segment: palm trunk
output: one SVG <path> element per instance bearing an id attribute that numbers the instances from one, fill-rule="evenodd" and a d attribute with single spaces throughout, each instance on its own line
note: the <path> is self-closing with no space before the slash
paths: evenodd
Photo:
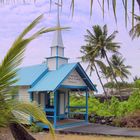
<path id="1" fill-rule="evenodd" d="M 119 91 L 120 98 L 122 101 L 122 98 L 119 85 L 117 80 L 116 77 L 116 76 L 113 69 L 111 64 L 105 51 L 105 56 L 108 63 L 111 69 L 112 74 L 115 81 L 118 89 Z"/>
<path id="2" fill-rule="evenodd" d="M 125 82 L 121 76 L 120 78 L 123 83 L 125 83 Z"/>
<path id="3" fill-rule="evenodd" d="M 102 81 L 97 68 L 95 64 L 94 62 L 94 64 L 95 70 L 99 79 L 100 83 L 102 87 L 107 101 L 108 101 L 108 97 L 105 89 Z"/>
<path id="4" fill-rule="evenodd" d="M 16 123 L 10 123 L 10 125 L 9 126 L 13 136 L 15 140 L 37 140 L 29 134 L 20 124 Z"/>

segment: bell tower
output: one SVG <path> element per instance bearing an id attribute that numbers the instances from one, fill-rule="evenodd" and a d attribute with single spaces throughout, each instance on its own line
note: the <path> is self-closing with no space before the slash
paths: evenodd
<path id="1" fill-rule="evenodd" d="M 64 57 L 64 48 L 62 36 L 61 30 L 56 30 L 54 33 L 54 34 L 51 46 L 51 57 L 47 57 L 47 63 L 49 70 L 56 70 L 63 64 L 68 63 L 68 58 Z M 59 0 L 58 1 L 58 3 L 55 3 L 57 7 L 57 26 L 55 26 L 59 28 L 61 27 L 60 24 L 60 15 L 59 8 L 63 5 L 59 4 Z"/>

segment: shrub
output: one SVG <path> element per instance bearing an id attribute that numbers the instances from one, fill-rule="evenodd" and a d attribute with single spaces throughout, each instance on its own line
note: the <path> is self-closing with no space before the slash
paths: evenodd
<path id="1" fill-rule="evenodd" d="M 133 93 L 129 98 L 127 101 L 119 101 L 116 97 L 112 97 L 110 101 L 111 102 L 106 102 L 102 103 L 97 99 L 94 97 L 93 96 L 89 97 L 88 102 L 88 110 L 89 116 L 95 114 L 93 115 L 108 117 L 119 117 L 126 116 L 132 112 L 137 111 L 135 110 L 140 110 L 140 80 L 136 80 L 134 84 L 135 85 L 135 89 Z M 78 97 L 73 95 L 70 99 L 70 105 L 73 106 L 84 106 L 85 104 L 85 97 Z M 73 111 L 79 112 L 79 110 L 77 109 L 71 109 L 71 111 L 75 112 Z M 85 110 L 85 109 L 81 109 L 80 112 L 86 111 Z"/>
<path id="2" fill-rule="evenodd" d="M 42 130 L 44 129 L 38 126 L 33 124 L 32 126 L 31 124 L 30 131 L 34 133 L 40 132 L 44 131 Z"/>
<path id="3" fill-rule="evenodd" d="M 129 97 L 128 101 L 124 101 L 120 102 L 116 97 L 112 97 L 109 103 L 105 101 L 106 102 L 102 103 L 97 99 L 94 97 L 89 97 L 88 104 L 88 111 L 89 115 L 93 114 L 95 115 L 108 117 L 110 116 L 115 117 L 119 117 L 124 116 L 130 113 L 135 111 L 136 110 L 140 109 L 140 92 L 139 90 L 135 90 L 133 94 Z M 85 104 L 85 97 L 78 97 L 72 96 L 70 101 L 70 105 L 73 106 L 84 106 Z M 79 112 L 79 110 L 77 109 L 71 109 L 71 111 L 75 112 Z M 81 108 L 80 112 L 84 112 L 86 110 L 82 109 Z"/>
<path id="4" fill-rule="evenodd" d="M 140 128 L 140 110 L 135 110 L 137 111 L 132 112 L 128 115 L 124 117 L 120 118 L 114 120 L 113 123 L 115 126 L 127 127 Z"/>

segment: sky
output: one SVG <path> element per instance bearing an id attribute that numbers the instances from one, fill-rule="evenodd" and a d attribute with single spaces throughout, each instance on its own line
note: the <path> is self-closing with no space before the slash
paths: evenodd
<path id="1" fill-rule="evenodd" d="M 86 34 L 86 29 L 91 29 L 93 25 L 98 24 L 102 26 L 107 23 L 108 29 L 109 34 L 116 30 L 119 32 L 116 37 L 115 41 L 121 43 L 121 47 L 120 51 L 123 56 L 126 60 L 125 64 L 132 66 L 131 72 L 132 74 L 127 81 L 131 82 L 136 75 L 140 76 L 140 42 L 138 39 L 132 40 L 128 33 L 131 28 L 131 7 L 132 6 L 128 5 L 129 11 L 129 16 L 128 25 L 127 29 L 125 26 L 124 13 L 124 9 L 121 3 L 121 1 L 117 1 L 117 24 L 116 24 L 112 10 L 108 12 L 106 4 L 105 7 L 105 17 L 103 20 L 102 11 L 99 4 L 94 1 L 93 6 L 93 14 L 90 18 L 90 0 L 75 0 L 75 6 L 74 17 L 71 16 L 70 5 L 71 0 L 64 0 L 62 9 L 60 17 L 61 21 L 61 26 L 66 27 L 70 27 L 70 30 L 62 32 L 63 40 L 65 48 L 65 56 L 69 58 L 69 62 L 76 62 L 81 61 L 77 58 L 81 56 L 80 47 L 85 44 L 84 37 Z M 29 2 L 25 4 L 19 3 L 0 5 L 0 61 L 1 61 L 10 47 L 12 43 L 25 27 L 31 23 L 35 18 L 44 13 L 44 17 L 39 25 L 35 29 L 34 31 L 42 27 L 46 27 L 47 28 L 56 26 L 56 13 L 57 9 L 55 5 L 55 0 L 53 0 L 52 6 L 50 12 L 50 7 L 49 0 L 40 0 L 35 3 Z M 26 50 L 25 55 L 23 62 L 20 66 L 26 66 L 38 64 L 43 62 L 46 57 L 50 56 L 50 50 L 51 42 L 53 37 L 53 33 L 46 33 L 29 44 Z M 98 93 L 103 93 L 98 79 L 94 72 L 91 77 L 90 77 L 94 84 L 97 84 Z M 86 69 L 86 64 L 81 63 L 84 69 Z M 138 7 L 136 4 L 136 13 L 139 13 Z"/>

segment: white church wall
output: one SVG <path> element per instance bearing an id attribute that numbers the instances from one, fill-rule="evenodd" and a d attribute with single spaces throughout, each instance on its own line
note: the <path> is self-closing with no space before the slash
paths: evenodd
<path id="1" fill-rule="evenodd" d="M 38 102 L 38 92 L 34 92 L 33 95 L 33 102 L 34 100 L 37 104 Z"/>
<path id="2" fill-rule="evenodd" d="M 83 80 L 76 70 L 75 70 L 69 75 L 71 76 L 67 76 L 69 77 L 62 83 L 62 85 L 75 86 L 86 86 L 85 82 Z"/>
<path id="3" fill-rule="evenodd" d="M 59 101 L 60 105 L 59 103 L 60 109 L 59 111 L 60 115 L 61 115 L 65 113 L 65 107 L 64 106 L 65 102 L 64 104 L 65 99 L 65 95 L 60 93 L 60 97 L 59 95 L 60 99 L 59 98 L 60 102 Z"/>
<path id="4" fill-rule="evenodd" d="M 63 89 L 62 89 L 60 90 L 59 91 L 59 95 L 60 93 L 59 100 L 60 104 L 59 105 L 60 110 L 59 111 L 60 115 L 61 115 L 65 114 L 66 111 L 67 113 L 68 109 L 66 109 L 66 106 L 68 106 L 68 91 Z"/>
<path id="5" fill-rule="evenodd" d="M 18 96 L 18 100 L 21 101 L 30 102 L 30 94 L 28 92 L 29 86 L 21 86 L 20 88 L 19 86 Z M 21 123 L 25 124 L 29 124 L 30 116 L 24 113 L 18 112 L 14 112 L 14 113 L 18 120 L 19 118 L 21 120 L 22 119 Z"/>
<path id="6" fill-rule="evenodd" d="M 44 109 L 45 103 L 45 94 L 43 93 L 34 92 L 33 95 L 33 101 L 35 101 L 38 105 L 38 101 L 39 103 Z"/>
<path id="7" fill-rule="evenodd" d="M 57 47 L 52 47 L 51 50 L 51 56 L 59 56 L 63 57 L 64 55 L 64 48 L 60 47 L 58 47 L 58 53 L 57 51 Z"/>
<path id="8" fill-rule="evenodd" d="M 62 56 L 63 58 L 64 54 L 64 48 L 60 47 L 58 47 L 58 56 Z"/>
<path id="9" fill-rule="evenodd" d="M 20 88 L 19 86 L 18 99 L 21 101 L 30 101 L 30 96 L 28 92 L 29 87 L 27 86 L 21 86 Z"/>
<path id="10" fill-rule="evenodd" d="M 56 56 L 56 47 L 52 47 L 51 50 L 51 56 Z"/>
<path id="11" fill-rule="evenodd" d="M 47 62 L 49 70 L 55 70 L 56 68 L 56 58 L 51 58 L 50 60 L 49 58 Z"/>
<path id="12" fill-rule="evenodd" d="M 58 61 L 58 67 L 62 65 L 63 64 L 67 64 L 68 62 L 68 60 L 66 59 L 59 58 Z"/>

